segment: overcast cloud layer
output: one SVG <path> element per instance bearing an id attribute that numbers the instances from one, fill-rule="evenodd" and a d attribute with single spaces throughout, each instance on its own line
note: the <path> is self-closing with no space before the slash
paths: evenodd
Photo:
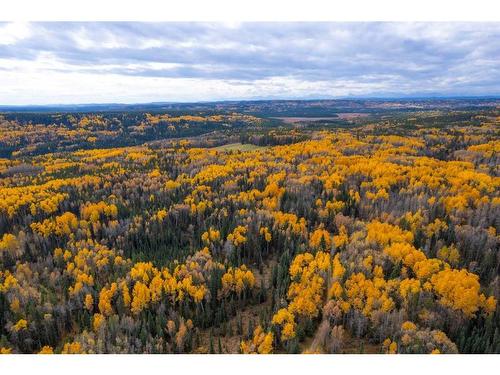
<path id="1" fill-rule="evenodd" d="M 285 23 L 208 24 L 194 23 L 0 23 L 0 104 L 108 103 L 112 102 L 193 101 L 270 98 L 323 98 L 357 96 L 385 97 L 438 95 L 443 96 L 484 96 L 500 94 L 500 23 Z"/>

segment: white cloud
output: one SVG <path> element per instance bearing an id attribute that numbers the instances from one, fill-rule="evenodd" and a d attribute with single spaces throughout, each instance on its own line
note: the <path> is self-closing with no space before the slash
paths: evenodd
<path id="1" fill-rule="evenodd" d="M 240 98 L 273 97 L 283 96 L 292 97 L 306 97 L 312 94 L 337 96 L 354 95 L 363 95 L 373 91 L 385 88 L 383 84 L 377 83 L 361 83 L 354 81 L 310 81 L 300 80 L 289 77 L 276 77 L 249 82 L 236 80 L 169 78 L 127 76 L 112 74 L 78 73 L 68 72 L 46 71 L 42 74 L 35 70 L 27 69 L 16 71 L 1 79 L 3 88 L 0 92 L 0 103 L 19 104 L 33 103 L 46 104 L 56 103 L 61 104 L 102 102 L 106 103 L 121 102 L 126 103 L 160 101 L 197 101 L 208 100 L 228 100 Z M 30 86 L 21 86 L 16 84 L 20 81 L 30 82 Z"/>
<path id="2" fill-rule="evenodd" d="M 500 93 L 500 69 L 498 65 L 500 46 L 500 24 L 400 23 L 362 23 L 212 24 L 56 23 L 36 24 L 0 24 L 0 104 L 31 104 L 54 103 L 175 101 L 196 101 L 277 97 L 309 97 L 403 95 L 434 93 L 445 95 L 491 95 Z"/>
<path id="3" fill-rule="evenodd" d="M 27 38 L 31 36 L 31 29 L 29 25 L 30 24 L 18 22 L 8 23 L 0 26 L 0 45 L 10 45 L 14 44 L 18 41 Z"/>

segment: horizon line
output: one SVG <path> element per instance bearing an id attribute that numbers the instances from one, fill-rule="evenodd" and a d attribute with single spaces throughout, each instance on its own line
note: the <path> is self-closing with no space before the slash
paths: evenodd
<path id="1" fill-rule="evenodd" d="M 500 94 L 493 94 L 489 95 L 427 95 L 405 96 L 359 96 L 337 97 L 298 98 L 245 98 L 204 100 L 182 101 L 175 101 L 121 102 L 86 102 L 64 103 L 28 104 L 0 104 L 0 109 L 15 108 L 29 108 L 34 107 L 38 108 L 59 107 L 74 107 L 97 106 L 122 106 L 145 105 L 161 105 L 192 104 L 231 103 L 239 102 L 292 101 L 301 101 L 305 102 L 310 101 L 360 100 L 450 100 L 471 99 L 469 100 L 489 99 L 500 100 Z"/>

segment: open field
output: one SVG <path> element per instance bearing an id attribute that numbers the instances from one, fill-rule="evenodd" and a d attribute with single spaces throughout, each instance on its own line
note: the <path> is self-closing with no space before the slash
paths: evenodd
<path id="1" fill-rule="evenodd" d="M 212 149 L 219 151 L 241 151 L 243 152 L 248 151 L 263 150 L 267 148 L 267 147 L 250 144 L 235 143 L 231 143 L 231 144 L 222 145 L 222 146 L 215 147 Z"/>
<path id="2" fill-rule="evenodd" d="M 275 119 L 281 120 L 285 123 L 290 124 L 304 122 L 312 122 L 316 121 L 333 120 L 338 119 L 338 117 L 336 116 L 331 116 L 329 117 L 272 117 Z"/>

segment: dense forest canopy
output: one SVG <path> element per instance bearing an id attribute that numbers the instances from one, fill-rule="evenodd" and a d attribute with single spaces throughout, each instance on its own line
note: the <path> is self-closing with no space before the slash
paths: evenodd
<path id="1" fill-rule="evenodd" d="M 465 100 L 277 102 L 221 103 L 89 112 L 4 112 L 0 117 L 0 349 L 4 353 L 500 353 L 500 251 L 499 104 L 496 100 Z"/>

